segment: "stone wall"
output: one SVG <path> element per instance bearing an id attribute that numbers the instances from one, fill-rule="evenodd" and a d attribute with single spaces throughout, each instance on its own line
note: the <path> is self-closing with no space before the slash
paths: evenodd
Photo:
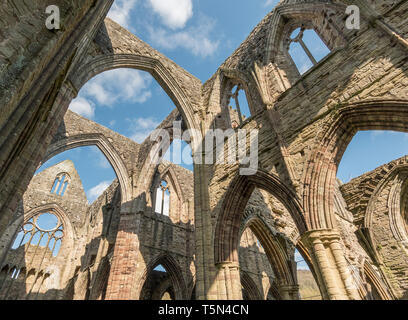
<path id="1" fill-rule="evenodd" d="M 26 190 L 36 170 L 43 161 L 64 150 L 85 145 L 97 145 L 112 164 L 118 179 L 95 205 L 82 214 L 73 211 L 68 224 L 77 233 L 78 248 L 61 276 L 65 281 L 55 293 L 60 298 L 138 299 L 148 274 L 161 263 L 171 276 L 175 298 L 191 297 L 194 289 L 196 299 L 242 299 L 241 279 L 252 294 L 256 294 L 256 282 L 240 275 L 239 244 L 244 220 L 262 243 L 279 282 L 271 291 L 285 299 L 295 299 L 299 291 L 292 256 L 295 246 L 302 253 L 319 285 L 323 299 L 405 298 L 406 294 L 406 229 L 402 224 L 406 209 L 404 170 L 384 173 L 384 181 L 372 184 L 377 177 L 369 174 L 371 181 L 339 186 L 335 177 L 342 156 L 353 136 L 360 130 L 388 130 L 407 131 L 407 20 L 408 6 L 407 1 L 284 0 L 255 27 L 247 38 L 204 85 L 191 74 L 111 20 L 104 19 L 113 1 L 60 1 L 65 29 L 54 32 L 44 29 L 43 3 L 30 5 L 25 1 L 8 1 L 0 10 L 5 19 L 1 30 L 0 71 L 1 103 L 5 107 L 0 119 L 0 246 L 3 260 L 18 227 L 32 208 Z M 229 128 L 237 115 L 229 109 L 227 98 L 233 85 L 240 84 L 245 92 L 252 115 L 233 130 L 258 130 L 258 170 L 254 176 L 240 175 L 240 164 L 194 165 L 194 175 L 168 163 L 152 164 L 147 156 L 155 145 L 148 139 L 140 146 L 113 132 L 67 111 L 69 104 L 86 82 L 99 73 L 120 67 L 130 67 L 150 72 L 177 106 L 161 126 L 181 118 L 184 128 L 194 128 L 203 136 L 211 128 Z M 301 76 L 287 50 L 289 34 L 299 26 L 314 29 L 330 50 L 330 54 Z M 169 180 L 172 207 L 169 217 L 154 213 L 155 189 L 162 178 Z M 361 26 L 359 30 L 350 30 L 345 27 L 346 7 L 349 3 L 361 6 Z M 51 208 L 57 212 L 74 210 L 76 205 L 63 203 Z M 191 142 L 193 154 L 202 143 L 197 132 Z M 364 185 L 363 201 L 352 186 Z M 251 197 L 258 188 L 265 205 Z M 44 205 L 50 200 L 45 188 Z M 244 210 L 253 201 L 252 210 Z M 42 292 L 39 283 L 35 290 Z M 247 141 L 247 155 L 251 144 Z"/>
<path id="2" fill-rule="evenodd" d="M 341 190 L 358 228 L 359 239 L 369 253 L 381 273 L 387 278 L 393 292 L 399 299 L 406 299 L 408 290 L 406 281 L 407 277 L 408 267 L 407 234 L 406 221 L 404 216 L 406 193 L 405 187 L 407 176 L 406 166 L 407 162 L 407 156 L 393 161 L 352 180 L 348 183 L 341 186 Z"/>

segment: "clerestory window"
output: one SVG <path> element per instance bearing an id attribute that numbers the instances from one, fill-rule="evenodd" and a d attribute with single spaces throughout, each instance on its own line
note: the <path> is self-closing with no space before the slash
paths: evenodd
<path id="1" fill-rule="evenodd" d="M 231 108 L 237 112 L 238 117 L 236 120 L 232 119 L 232 126 L 233 128 L 237 126 L 247 119 L 247 118 L 251 117 L 251 113 L 249 107 L 246 97 L 245 92 L 242 88 L 241 84 L 237 84 L 239 85 L 234 86 L 228 96 L 229 98 L 229 103 Z"/>
<path id="2" fill-rule="evenodd" d="M 170 196 L 170 192 L 168 184 L 165 180 L 162 180 L 159 186 L 156 190 L 156 191 L 155 212 L 167 216 L 169 216 Z"/>
<path id="3" fill-rule="evenodd" d="M 318 35 L 313 29 L 307 29 L 304 27 L 300 27 L 292 32 L 288 41 L 288 49 L 289 53 L 297 68 L 300 74 L 303 74 L 309 70 L 330 53 L 330 51 L 328 48 Z"/>

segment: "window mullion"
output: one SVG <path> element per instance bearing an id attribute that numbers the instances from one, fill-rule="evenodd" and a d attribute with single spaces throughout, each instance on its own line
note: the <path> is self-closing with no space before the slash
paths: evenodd
<path id="1" fill-rule="evenodd" d="M 164 200 L 165 195 L 165 191 L 162 187 L 162 201 L 161 210 L 160 210 L 162 215 L 163 213 L 164 215 L 164 204 L 165 198 Z"/>
<path id="2" fill-rule="evenodd" d="M 311 61 L 312 61 L 313 65 L 317 65 L 317 62 L 310 51 L 307 47 L 303 41 L 303 39 L 301 38 L 299 38 L 298 41 L 307 55 Z"/>
<path id="3" fill-rule="evenodd" d="M 238 85 L 236 91 L 233 95 L 234 99 L 235 99 L 236 107 L 237 109 L 240 122 L 242 125 L 243 120 L 238 98 L 240 88 Z"/>

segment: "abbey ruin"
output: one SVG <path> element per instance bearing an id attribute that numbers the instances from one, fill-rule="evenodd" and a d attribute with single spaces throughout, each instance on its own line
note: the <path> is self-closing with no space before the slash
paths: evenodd
<path id="1" fill-rule="evenodd" d="M 307 264 L 318 289 L 318 298 L 329 300 L 389 300 L 408 299 L 408 157 L 397 159 L 344 184 L 335 177 L 344 152 L 356 133 L 363 130 L 388 130 L 408 132 L 408 1 L 401 0 L 284 0 L 263 19 L 209 80 L 204 83 L 106 16 L 114 0 L 53 0 L 39 1 L 7 0 L 0 7 L 0 299 L 21 300 L 148 300 L 155 299 L 192 300 L 293 300 L 308 298 L 301 294 L 294 252 L 299 252 Z M 150 137 L 140 144 L 69 110 L 69 105 L 86 83 L 98 74 L 118 68 L 131 68 L 149 72 L 169 96 L 176 107 L 159 126 L 173 139 L 172 123 L 182 120 L 182 130 L 195 130 L 189 141 L 193 154 L 203 152 L 203 138 L 210 129 L 247 130 L 246 152 L 252 147 L 250 130 L 258 130 L 257 170 L 254 174 L 242 175 L 243 163 L 194 164 L 194 172 L 167 161 L 153 163 L 149 157 L 158 145 Z M 66 150 L 95 145 L 106 157 L 118 177 L 95 202 L 88 204 L 81 180 L 72 161 L 66 160 L 33 175 L 46 161 Z M 314 30 L 331 52 L 321 61 L 314 61 L 311 69 L 301 75 L 288 51 L 291 41 L 301 42 L 304 30 Z M 47 5 L 58 5 L 62 19 L 61 30 L 49 30 L 45 26 Z M 252 116 L 245 118 L 228 104 L 238 91 L 243 91 Z M 347 8 L 350 4 L 360 7 L 361 21 L 358 29 L 346 28 Z M 55 223 L 49 230 L 40 224 L 43 215 L 53 216 Z M 231 146 L 226 139 L 221 146 L 227 155 Z M 297 38 L 290 37 L 300 27 Z"/>

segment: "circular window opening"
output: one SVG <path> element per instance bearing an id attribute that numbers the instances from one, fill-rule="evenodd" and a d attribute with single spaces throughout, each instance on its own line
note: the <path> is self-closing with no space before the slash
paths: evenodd
<path id="1" fill-rule="evenodd" d="M 53 214 L 48 213 L 44 213 L 37 217 L 36 222 L 36 226 L 40 229 L 44 231 L 50 231 L 55 229 L 59 224 L 59 219 Z"/>
<path id="2" fill-rule="evenodd" d="M 24 231 L 28 231 L 27 232 L 32 230 L 33 229 L 33 225 L 29 222 L 23 226 Z"/>

